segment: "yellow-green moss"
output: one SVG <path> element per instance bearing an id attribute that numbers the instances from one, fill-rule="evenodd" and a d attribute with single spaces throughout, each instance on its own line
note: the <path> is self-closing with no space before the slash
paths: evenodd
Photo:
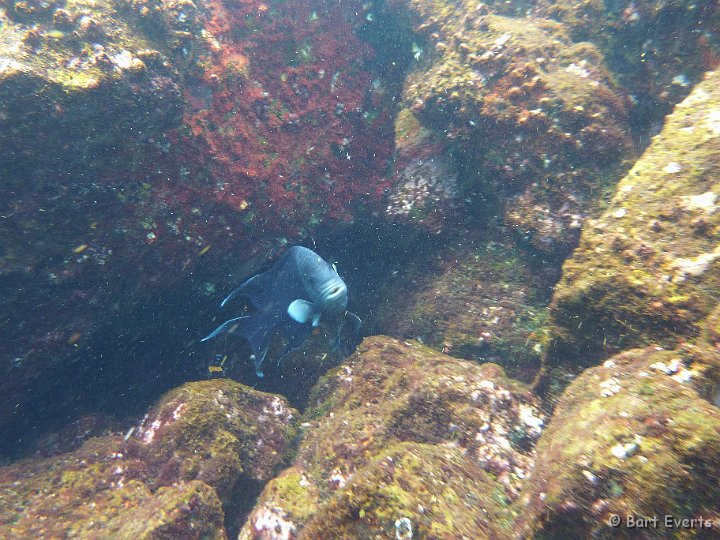
<path id="1" fill-rule="evenodd" d="M 617 187 L 616 193 L 605 213 L 585 226 L 579 247 L 563 267 L 563 277 L 556 290 L 551 307 L 553 355 L 563 361 L 575 362 L 579 353 L 587 362 L 626 348 L 653 343 L 672 348 L 680 341 L 697 335 L 700 323 L 720 300 L 720 257 L 712 257 L 720 232 L 720 213 L 717 200 L 713 203 L 711 193 L 720 198 L 712 172 L 720 168 L 720 132 L 711 121 L 720 109 L 719 74 L 712 72 L 668 118 L 663 130 Z M 693 198 L 704 194 L 706 198 L 697 203 Z"/>

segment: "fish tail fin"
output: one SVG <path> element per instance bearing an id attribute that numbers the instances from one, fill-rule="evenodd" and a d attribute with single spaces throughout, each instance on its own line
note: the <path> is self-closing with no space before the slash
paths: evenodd
<path id="1" fill-rule="evenodd" d="M 272 328 L 270 325 L 265 323 L 262 319 L 252 315 L 247 315 L 231 319 L 222 324 L 206 337 L 201 340 L 203 342 L 212 339 L 224 331 L 241 336 L 248 342 L 252 352 L 251 358 L 254 364 L 256 370 L 256 374 L 260 379 L 264 376 L 260 368 L 266 356 L 271 335 L 267 330 Z"/>

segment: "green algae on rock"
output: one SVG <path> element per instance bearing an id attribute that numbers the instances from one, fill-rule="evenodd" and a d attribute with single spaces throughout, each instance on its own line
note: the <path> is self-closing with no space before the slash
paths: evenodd
<path id="1" fill-rule="evenodd" d="M 294 434 L 296 412 L 280 397 L 259 392 L 226 379 L 187 384 L 168 393 L 148 414 L 140 426 L 124 438 L 116 435 L 90 439 L 76 451 L 44 459 L 27 459 L 0 469 L 0 536 L 28 538 L 77 536 L 87 538 L 159 539 L 164 538 L 226 538 L 225 524 L 244 518 L 246 498 L 258 492 L 263 483 L 271 478 L 286 456 Z"/>
<path id="2" fill-rule="evenodd" d="M 147 501 L 141 501 L 140 505 L 108 522 L 99 537 L 139 540 L 180 539 L 223 540 L 227 538 L 223 525 L 223 510 L 215 490 L 201 481 L 194 480 L 189 482 L 180 482 L 168 487 L 162 487 Z"/>
<path id="3" fill-rule="evenodd" d="M 147 414 L 136 435 L 140 443 L 140 452 L 151 470 L 150 474 L 159 486 L 180 480 L 199 479 L 215 488 L 221 498 L 226 498 L 239 481 L 260 483 L 270 479 L 286 456 L 289 441 L 293 440 L 299 414 L 281 397 L 263 393 L 227 379 L 217 379 L 188 383 L 167 393 Z"/>
<path id="4" fill-rule="evenodd" d="M 179 86 L 180 76 L 169 60 L 174 55 L 164 33 L 149 34 L 137 29 L 132 17 L 112 1 L 69 0 L 65 2 L 27 2 L 23 0 L 4 0 L 0 5 L 0 17 L 5 21 L 0 30 L 0 143 L 3 157 L 2 170 L 10 166 L 16 175 L 21 165 L 57 167 L 57 172 L 87 173 L 100 165 L 107 164 L 138 143 L 180 124 L 183 101 Z M 193 31 L 199 35 L 197 24 Z"/>
<path id="5" fill-rule="evenodd" d="M 379 307 L 378 328 L 385 334 L 401 338 L 412 338 L 448 355 L 483 362 L 491 362 L 501 365 L 509 375 L 517 379 L 529 381 L 540 364 L 547 342 L 545 329 L 546 309 L 550 294 L 547 275 L 529 266 L 524 252 L 502 238 L 505 243 L 484 239 L 476 239 L 469 233 L 457 238 L 450 235 L 444 248 L 435 250 L 431 261 L 424 252 L 420 255 L 422 267 L 388 292 L 386 302 Z"/>
<path id="6" fill-rule="evenodd" d="M 711 72 L 675 110 L 666 120 L 665 127 L 619 184 L 610 205 L 600 217 L 586 223 L 579 246 L 572 257 L 565 262 L 562 277 L 550 306 L 554 357 L 587 365 L 618 350 L 654 343 L 670 348 L 698 333 L 700 323 L 720 300 L 720 190 L 716 179 L 720 166 L 720 72 Z"/>
<path id="7" fill-rule="evenodd" d="M 627 121 L 628 102 L 622 90 L 616 85 L 598 49 L 590 43 L 572 43 L 565 26 L 554 21 L 531 18 L 511 18 L 488 14 L 488 6 L 470 2 L 452 3 L 417 0 L 395 0 L 389 5 L 412 12 L 414 29 L 427 40 L 428 53 L 418 59 L 415 69 L 409 73 L 403 92 L 403 106 L 412 112 L 423 126 L 434 131 L 466 165 L 457 182 L 460 192 L 499 201 L 502 218 L 534 250 L 561 257 L 568 255 L 577 242 L 584 217 L 595 214 L 595 206 L 608 185 L 612 185 L 625 169 L 633 151 Z"/>
<path id="8" fill-rule="evenodd" d="M 262 538 L 275 529 L 303 538 L 317 538 L 319 534 L 340 538 L 391 534 L 409 529 L 420 535 L 484 535 L 491 538 L 507 520 L 495 519 L 517 496 L 533 463 L 533 445 L 543 428 L 544 416 L 538 409 L 536 400 L 520 384 L 505 377 L 501 368 L 492 364 L 481 365 L 448 357 L 419 344 L 379 336 L 366 339 L 352 358 L 325 375 L 316 386 L 303 419 L 304 435 L 292 467 L 268 484 L 242 530 L 240 538 Z"/>
<path id="9" fill-rule="evenodd" d="M 123 438 L 118 435 L 88 440 L 78 451 L 42 460 L 28 459 L 0 469 L 0 535 L 6 538 L 59 538 L 63 537 L 156 539 L 163 538 L 226 538 L 223 526 L 223 510 L 214 489 L 199 481 L 183 482 L 153 492 L 146 486 L 146 465 L 140 460 L 126 453 Z"/>
<path id="10" fill-rule="evenodd" d="M 574 40 L 588 41 L 598 46 L 607 59 L 609 68 L 632 97 L 631 124 L 643 141 L 671 110 L 674 105 L 682 100 L 708 69 L 717 64 L 720 54 L 719 42 L 720 10 L 716 2 L 686 2 L 679 0 L 634 0 L 630 2 L 610 2 L 599 0 L 539 0 L 532 9 L 534 14 L 564 22 Z"/>
<path id="11" fill-rule="evenodd" d="M 720 423 L 716 408 L 700 396 L 695 387 L 704 365 L 714 364 L 716 378 L 719 352 L 715 347 L 695 350 L 692 358 L 684 351 L 667 351 L 656 346 L 624 352 L 609 359 L 603 365 L 588 369 L 572 382 L 559 401 L 551 421 L 537 443 L 536 465 L 516 508 L 519 518 L 516 524 L 519 537 L 553 537 L 572 538 L 611 537 L 635 538 L 637 530 L 621 527 L 613 531 L 608 524 L 610 515 L 619 515 L 624 525 L 628 516 L 672 516 L 677 519 L 706 518 L 717 522 L 720 499 L 715 487 L 720 476 Z M 661 526 L 652 535 L 675 534 Z"/>

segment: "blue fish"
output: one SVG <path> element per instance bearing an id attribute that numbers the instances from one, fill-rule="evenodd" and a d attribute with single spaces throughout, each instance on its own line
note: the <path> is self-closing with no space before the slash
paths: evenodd
<path id="1" fill-rule="evenodd" d="M 334 265 L 330 265 L 312 250 L 297 245 L 288 249 L 276 263 L 266 271 L 248 279 L 226 297 L 220 304 L 221 308 L 237 297 L 245 297 L 254 309 L 252 313 L 231 319 L 222 324 L 201 341 L 210 340 L 225 331 L 238 334 L 245 338 L 250 345 L 257 376 L 264 377 L 260 368 L 265 358 L 270 341 L 277 329 L 286 341 L 286 347 L 278 361 L 291 351 L 301 346 L 305 340 L 321 322 L 334 322 L 338 325 L 336 344 L 339 345 L 343 320 L 348 317 L 358 333 L 362 321 L 354 314 L 346 310 L 348 297 L 347 286 L 338 274 Z"/>

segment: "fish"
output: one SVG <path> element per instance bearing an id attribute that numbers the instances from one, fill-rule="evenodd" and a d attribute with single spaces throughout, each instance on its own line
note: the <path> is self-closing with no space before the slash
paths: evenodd
<path id="1" fill-rule="evenodd" d="M 290 352 L 300 347 L 304 342 L 321 323 L 337 323 L 337 334 L 335 346 L 339 348 L 344 321 L 349 320 L 358 336 L 362 321 L 358 316 L 347 310 L 348 296 L 347 286 L 339 275 L 335 266 L 328 263 L 312 250 L 301 246 L 292 246 L 286 250 L 279 260 L 266 271 L 249 278 L 227 296 L 220 304 L 221 309 L 236 298 L 243 297 L 249 302 L 252 312 L 225 321 L 201 341 L 208 341 L 225 332 L 242 336 L 251 347 L 256 374 L 261 379 L 264 375 L 261 368 L 271 340 L 278 330 L 286 344 L 278 363 Z"/>

